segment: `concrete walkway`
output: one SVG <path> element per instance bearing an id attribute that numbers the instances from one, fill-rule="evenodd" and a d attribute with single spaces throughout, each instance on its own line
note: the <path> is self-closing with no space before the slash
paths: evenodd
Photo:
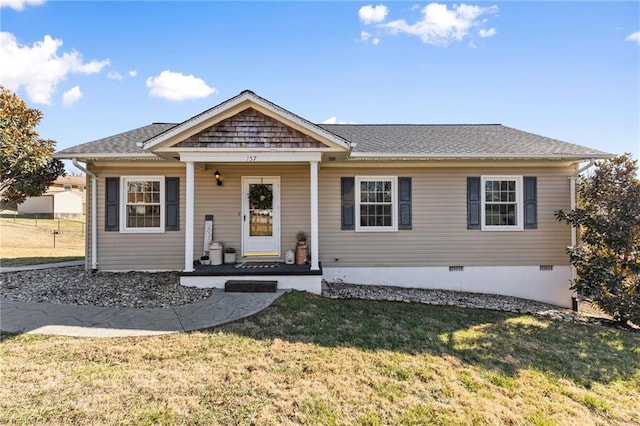
<path id="1" fill-rule="evenodd" d="M 156 335 L 209 328 L 238 320 L 255 314 L 269 306 L 279 297 L 284 294 L 285 290 L 279 290 L 275 293 L 229 293 L 215 289 L 209 298 L 191 304 L 167 308 L 154 308 L 146 309 L 103 307 L 84 305 L 72 305 L 45 303 L 21 302 L 0 299 L 0 330 L 13 333 L 20 332 L 31 334 L 46 334 L 87 337 L 115 337 Z M 1 273 L 84 265 L 84 260 L 59 263 L 0 268 Z"/>
<path id="2" fill-rule="evenodd" d="M 7 272 L 14 272 L 34 270 L 54 268 L 60 267 L 81 266 L 85 264 L 85 260 L 76 260 L 78 261 L 73 261 L 54 263 L 45 264 L 27 265 L 12 267 L 0 267 L 0 273 Z"/>
<path id="3" fill-rule="evenodd" d="M 210 298 L 191 304 L 167 308 L 138 309 L 23 302 L 0 300 L 0 330 L 8 332 L 22 332 L 32 334 L 49 334 L 71 336 L 98 337 L 147 336 L 202 329 L 220 325 L 238 320 L 255 314 L 269 306 L 279 297 L 284 294 L 286 290 L 279 290 L 275 293 L 226 293 L 220 290 L 214 290 Z"/>

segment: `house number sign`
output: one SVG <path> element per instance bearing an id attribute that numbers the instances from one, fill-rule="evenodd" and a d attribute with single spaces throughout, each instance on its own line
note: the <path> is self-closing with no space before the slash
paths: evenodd
<path id="1" fill-rule="evenodd" d="M 246 159 L 247 162 L 255 162 L 257 160 L 257 156 L 247 156 Z"/>

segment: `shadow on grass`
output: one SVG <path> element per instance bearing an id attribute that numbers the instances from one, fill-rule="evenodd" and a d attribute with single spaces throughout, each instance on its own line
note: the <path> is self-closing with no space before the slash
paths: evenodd
<path id="1" fill-rule="evenodd" d="M 291 292 L 277 300 L 272 306 L 253 317 L 215 329 L 257 339 L 280 339 L 292 342 L 303 342 L 329 347 L 353 347 L 367 351 L 384 350 L 411 354 L 446 355 L 457 357 L 463 362 L 511 376 L 521 369 L 530 368 L 567 378 L 589 388 L 593 382 L 607 383 L 619 379 L 625 380 L 634 377 L 640 369 L 640 334 L 611 328 L 521 314 L 516 314 L 486 310 L 390 302 L 328 299 L 301 292 Z"/>
<path id="2" fill-rule="evenodd" d="M 8 332 L 0 330 L 0 344 L 3 342 L 8 340 L 12 340 L 23 334 L 24 333 L 18 332 Z"/>
<path id="3" fill-rule="evenodd" d="M 59 263 L 63 262 L 84 260 L 84 256 L 62 256 L 58 257 L 23 257 L 7 259 L 0 259 L 0 267 L 12 267 L 33 265 L 37 265 L 53 263 Z"/>

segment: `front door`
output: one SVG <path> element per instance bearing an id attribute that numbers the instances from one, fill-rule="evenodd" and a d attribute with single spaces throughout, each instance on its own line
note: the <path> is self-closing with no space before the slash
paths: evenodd
<path id="1" fill-rule="evenodd" d="M 243 256 L 280 256 L 280 177 L 242 177 L 242 184 L 242 227 L 243 239 L 242 252 Z"/>

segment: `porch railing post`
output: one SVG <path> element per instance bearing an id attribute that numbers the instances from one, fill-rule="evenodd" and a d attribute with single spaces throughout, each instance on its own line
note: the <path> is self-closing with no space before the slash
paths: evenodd
<path id="1" fill-rule="evenodd" d="M 311 270 L 319 270 L 319 248 L 318 235 L 319 237 L 318 213 L 318 161 L 310 161 L 310 199 L 311 221 Z"/>
<path id="2" fill-rule="evenodd" d="M 185 163 L 186 167 L 186 204 L 185 213 L 186 217 L 185 222 L 185 245 L 184 272 L 190 272 L 194 270 L 193 262 L 194 258 L 193 254 L 194 236 L 194 174 L 194 162 L 189 161 Z"/>

